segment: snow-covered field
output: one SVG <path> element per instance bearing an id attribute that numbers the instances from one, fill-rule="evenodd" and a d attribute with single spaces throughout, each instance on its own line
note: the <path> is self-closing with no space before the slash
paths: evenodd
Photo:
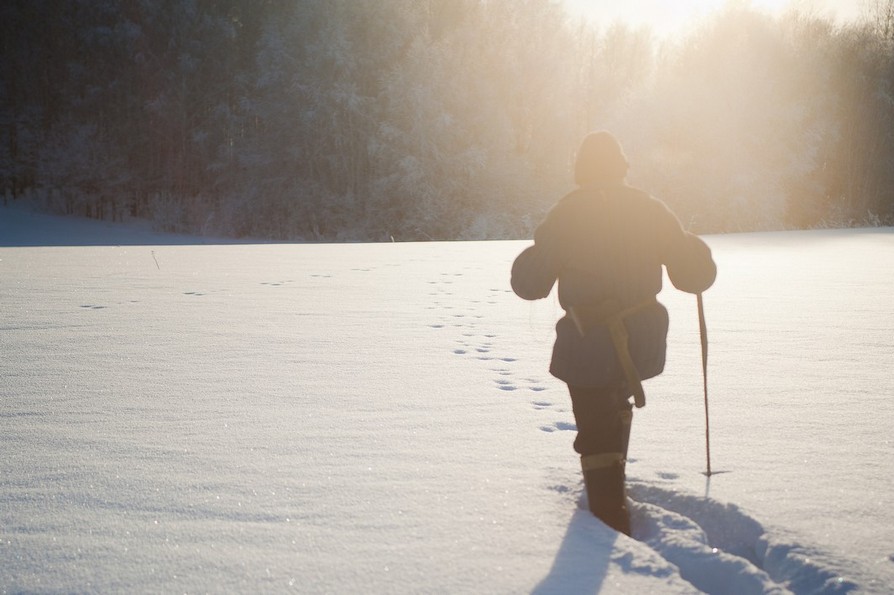
<path id="1" fill-rule="evenodd" d="M 646 384 L 648 406 L 635 414 L 629 471 L 635 539 L 617 535 L 586 512 L 566 388 L 546 373 L 558 306 L 553 297 L 533 304 L 517 299 L 508 288 L 508 266 L 526 242 L 341 245 L 211 245 L 143 230 L 0 210 L 0 592 L 251 592 L 638 593 L 891 592 L 894 588 L 894 373 L 894 231 L 887 229 L 708 236 L 720 269 L 717 284 L 705 296 L 710 338 L 711 448 L 714 476 L 707 478 L 695 297 L 666 290 L 661 297 L 672 316 L 667 372 Z"/>

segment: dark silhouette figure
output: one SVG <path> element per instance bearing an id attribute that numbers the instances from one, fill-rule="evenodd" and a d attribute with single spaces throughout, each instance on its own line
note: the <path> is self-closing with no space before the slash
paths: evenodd
<path id="1" fill-rule="evenodd" d="M 625 489 L 625 468 L 632 417 L 631 396 L 638 408 L 646 403 L 641 381 L 662 373 L 665 361 L 668 312 L 655 298 L 662 288 L 662 264 L 675 288 L 697 294 L 712 286 L 717 271 L 708 246 L 698 237 L 683 230 L 676 216 L 661 201 L 624 183 L 629 165 L 619 142 L 605 131 L 589 134 L 581 145 L 575 167 L 576 189 L 561 199 L 534 233 L 534 244 L 523 251 L 513 263 L 511 283 L 516 294 L 527 300 L 545 298 L 558 280 L 558 299 L 567 314 L 557 323 L 550 372 L 568 385 L 578 432 L 573 446 L 580 456 L 590 511 L 610 526 L 629 535 L 630 528 Z"/>

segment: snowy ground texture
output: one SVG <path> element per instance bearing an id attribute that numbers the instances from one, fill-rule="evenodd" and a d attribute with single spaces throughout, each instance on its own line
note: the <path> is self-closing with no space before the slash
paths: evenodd
<path id="1" fill-rule="evenodd" d="M 645 384 L 649 406 L 636 412 L 629 467 L 634 538 L 617 535 L 587 513 L 573 441 L 574 423 L 565 387 L 546 373 L 558 306 L 553 298 L 532 304 L 517 299 L 508 288 L 509 265 L 525 242 L 346 245 L 215 245 L 146 231 L 0 209 L 0 575 L 0 592 L 217 592 L 224 591 L 518 593 L 829 593 L 894 591 L 894 404 L 894 231 L 887 229 L 708 236 L 720 269 L 717 285 L 705 295 L 710 337 L 712 467 L 721 472 L 707 479 L 695 298 L 667 290 L 660 296 L 673 316 L 666 374 Z"/>

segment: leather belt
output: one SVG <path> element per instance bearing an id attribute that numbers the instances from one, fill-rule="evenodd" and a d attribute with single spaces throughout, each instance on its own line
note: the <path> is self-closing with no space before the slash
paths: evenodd
<path id="1" fill-rule="evenodd" d="M 635 407 L 640 408 L 645 407 L 645 396 L 643 386 L 629 351 L 629 335 L 623 319 L 656 303 L 658 299 L 654 297 L 628 308 L 619 309 L 616 300 L 607 300 L 599 304 L 573 306 L 569 308 L 568 313 L 582 336 L 589 327 L 603 325 L 607 326 L 611 336 L 614 347 L 628 384 L 628 389 L 632 391 Z"/>

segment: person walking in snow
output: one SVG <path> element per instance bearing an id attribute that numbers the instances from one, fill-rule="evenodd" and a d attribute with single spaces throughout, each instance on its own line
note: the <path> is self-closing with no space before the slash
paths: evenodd
<path id="1" fill-rule="evenodd" d="M 717 271 L 709 248 L 700 238 L 683 230 L 678 219 L 663 202 L 625 183 L 629 163 L 617 139 L 606 131 L 587 134 L 578 152 L 573 175 L 578 187 L 560 200 L 534 232 L 534 243 L 515 259 L 511 273 L 511 287 L 522 299 L 533 300 L 547 297 L 558 280 L 558 300 L 567 314 L 557 322 L 550 372 L 568 385 L 578 432 L 573 447 L 580 457 L 590 511 L 607 525 L 630 535 L 630 522 L 626 503 L 625 468 L 632 417 L 631 396 L 638 408 L 646 404 L 641 381 L 661 374 L 665 365 L 668 312 L 655 298 L 662 288 L 662 264 L 666 267 L 669 279 L 676 288 L 689 293 L 701 293 L 713 284 Z"/>

